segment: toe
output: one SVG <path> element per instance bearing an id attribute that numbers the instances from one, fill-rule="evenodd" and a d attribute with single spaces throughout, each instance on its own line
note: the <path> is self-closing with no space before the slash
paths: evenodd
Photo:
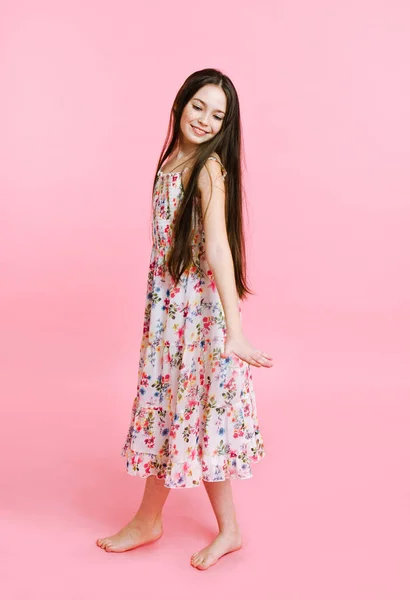
<path id="1" fill-rule="evenodd" d="M 213 565 L 218 561 L 211 556 L 207 556 L 207 557 L 203 559 L 200 566 L 201 570 L 205 570 L 209 568 L 209 567 Z"/>

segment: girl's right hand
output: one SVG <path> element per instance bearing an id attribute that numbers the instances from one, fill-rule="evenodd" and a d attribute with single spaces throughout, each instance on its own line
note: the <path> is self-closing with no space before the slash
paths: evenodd
<path id="1" fill-rule="evenodd" d="M 236 334 L 234 335 L 227 333 L 226 337 L 224 350 L 221 354 L 221 358 L 226 358 L 233 354 L 234 354 L 244 361 L 258 368 L 262 366 L 269 368 L 273 366 L 273 359 L 265 353 L 257 349 L 247 340 L 243 334 Z"/>

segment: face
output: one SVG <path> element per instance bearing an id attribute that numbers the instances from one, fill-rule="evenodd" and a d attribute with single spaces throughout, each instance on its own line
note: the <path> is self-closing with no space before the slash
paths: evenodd
<path id="1" fill-rule="evenodd" d="M 226 96 L 222 88 L 213 84 L 207 84 L 198 90 L 188 102 L 184 108 L 181 116 L 180 125 L 181 133 L 185 139 L 184 141 L 195 145 L 201 144 L 208 141 L 212 138 L 221 130 L 226 110 L 227 101 Z"/>

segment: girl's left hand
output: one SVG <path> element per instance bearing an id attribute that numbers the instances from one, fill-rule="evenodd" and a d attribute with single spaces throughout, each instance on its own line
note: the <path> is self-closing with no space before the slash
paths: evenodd
<path id="1" fill-rule="evenodd" d="M 225 346 L 224 350 L 221 354 L 221 358 L 226 358 L 233 353 L 234 354 L 244 361 L 259 368 L 261 366 L 269 368 L 273 366 L 273 359 L 265 353 L 257 349 L 247 340 L 243 334 L 232 335 L 227 334 L 225 342 Z"/>

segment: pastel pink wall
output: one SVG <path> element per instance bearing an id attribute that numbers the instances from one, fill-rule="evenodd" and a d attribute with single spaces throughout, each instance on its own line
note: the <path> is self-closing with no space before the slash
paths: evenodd
<path id="1" fill-rule="evenodd" d="M 409 250 L 410 8 L 405 0 L 375 1 L 298 0 L 190 3 L 184 0 L 150 3 L 79 0 L 54 2 L 36 1 L 0 5 L 0 59 L 1 331 L 2 405 L 1 432 L 3 544 L 8 551 L 5 579 L 10 598 L 26 597 L 29 589 L 40 597 L 109 598 L 113 592 L 148 591 L 159 569 L 178 598 L 206 598 L 217 582 L 235 598 L 261 597 L 285 600 L 408 599 L 409 545 L 410 254 Z M 197 586 L 197 572 L 189 568 L 190 553 L 207 543 L 215 525 L 203 489 L 171 496 L 167 510 L 168 537 L 158 546 L 113 558 L 94 546 L 94 538 L 113 533 L 129 519 L 137 505 L 144 483 L 126 475 L 120 454 L 135 390 L 150 244 L 149 214 L 152 179 L 165 134 L 173 96 L 190 72 L 209 66 L 220 68 L 231 77 L 240 94 L 247 165 L 250 282 L 256 293 L 243 307 L 245 331 L 254 344 L 274 354 L 274 369 L 253 371 L 259 413 L 268 453 L 250 481 L 234 483 L 238 511 L 247 543 L 242 552 L 225 559 Z"/>

